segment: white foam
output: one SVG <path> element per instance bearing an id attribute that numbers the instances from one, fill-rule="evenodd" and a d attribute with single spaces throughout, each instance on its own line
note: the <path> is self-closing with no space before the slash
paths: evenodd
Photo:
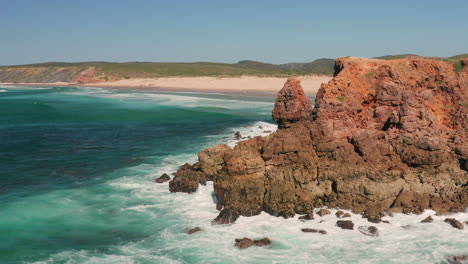
<path id="1" fill-rule="evenodd" d="M 0 89 L 0 92 L 8 92 L 8 90 Z"/>

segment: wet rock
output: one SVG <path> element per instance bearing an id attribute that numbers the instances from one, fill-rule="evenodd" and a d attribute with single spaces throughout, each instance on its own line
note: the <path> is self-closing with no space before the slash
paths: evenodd
<path id="1" fill-rule="evenodd" d="M 261 247 L 264 246 L 268 246 L 272 244 L 272 243 L 270 239 L 266 237 L 261 239 L 255 240 L 254 240 L 245 237 L 241 239 L 235 239 L 235 246 L 242 249 L 248 248 L 254 245 L 257 246 Z"/>
<path id="2" fill-rule="evenodd" d="M 390 224 L 391 223 L 387 220 L 382 220 L 382 223 Z"/>
<path id="3" fill-rule="evenodd" d="M 325 215 L 331 214 L 331 211 L 326 209 L 320 209 L 317 213 L 317 215 L 321 216 L 321 217 Z"/>
<path id="4" fill-rule="evenodd" d="M 254 245 L 254 241 L 251 239 L 247 238 L 243 238 L 241 239 L 235 239 L 235 243 L 234 246 L 235 246 L 242 249 L 248 248 Z"/>
<path id="5" fill-rule="evenodd" d="M 170 176 L 165 173 L 163 174 L 154 181 L 157 183 L 161 183 L 166 182 L 170 180 Z"/>
<path id="6" fill-rule="evenodd" d="M 468 255 L 463 255 L 459 256 L 446 256 L 445 258 L 449 263 L 450 264 L 467 264 L 468 262 Z"/>
<path id="7" fill-rule="evenodd" d="M 313 214 L 313 212 L 311 212 L 307 214 L 299 217 L 298 219 L 301 220 L 312 220 L 314 219 Z"/>
<path id="8" fill-rule="evenodd" d="M 422 223 L 429 223 L 433 222 L 433 218 L 430 216 L 427 217 L 420 222 Z"/>
<path id="9" fill-rule="evenodd" d="M 342 217 L 345 213 L 343 211 L 339 210 L 335 213 L 335 214 L 337 218 L 342 218 Z"/>
<path id="10" fill-rule="evenodd" d="M 359 226 L 358 229 L 358 231 L 367 236 L 378 237 L 379 235 L 379 233 L 377 227 L 373 226 Z"/>
<path id="11" fill-rule="evenodd" d="M 272 131 L 270 130 L 264 130 L 263 133 L 272 133 Z"/>
<path id="12" fill-rule="evenodd" d="M 354 229 L 354 223 L 350 220 L 338 220 L 336 223 L 337 226 L 343 229 L 347 229 L 352 230 Z"/>
<path id="13" fill-rule="evenodd" d="M 344 213 L 346 214 L 343 214 L 341 218 L 348 218 L 352 216 L 348 213 Z"/>
<path id="14" fill-rule="evenodd" d="M 464 229 L 464 227 L 462 223 L 454 218 L 447 218 L 443 221 L 449 224 L 453 227 L 460 230 Z"/>
<path id="15" fill-rule="evenodd" d="M 226 209 L 225 207 L 219 214 L 212 222 L 214 224 L 231 224 L 235 222 L 239 217 L 240 215 L 238 211 L 234 210 Z"/>
<path id="16" fill-rule="evenodd" d="M 270 246 L 272 243 L 270 239 L 266 237 L 258 240 L 255 240 L 253 241 L 256 246 Z"/>
<path id="17" fill-rule="evenodd" d="M 305 228 L 301 229 L 302 232 L 309 233 L 315 233 L 326 234 L 328 233 L 324 230 L 309 228 Z"/>
<path id="18" fill-rule="evenodd" d="M 241 140 L 242 138 L 241 134 L 238 130 L 237 132 L 235 132 L 234 136 L 235 140 Z"/>
<path id="19" fill-rule="evenodd" d="M 169 182 L 169 188 L 170 192 L 181 192 L 192 193 L 197 192 L 199 184 L 205 185 L 207 180 L 205 175 L 203 172 L 199 171 L 193 166 L 187 163 L 180 167 L 176 173 L 175 177 Z"/>
<path id="20" fill-rule="evenodd" d="M 189 234 L 193 234 L 197 232 L 201 231 L 203 230 L 199 227 L 194 227 L 196 228 L 193 228 L 187 231 L 186 233 Z"/>

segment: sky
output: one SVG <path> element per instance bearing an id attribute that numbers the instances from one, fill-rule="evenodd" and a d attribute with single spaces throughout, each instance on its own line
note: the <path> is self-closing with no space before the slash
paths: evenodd
<path id="1" fill-rule="evenodd" d="M 122 61 L 188 62 L 203 61 L 234 63 L 240 60 L 255 60 L 272 63 L 308 62 L 321 58 L 333 58 L 346 56 L 369 57 L 407 53 L 429 56 L 446 57 L 468 52 L 468 0 L 396 0 L 388 1 L 346 0 L 320 1 L 308 0 L 257 0 L 165 0 L 0 0 L 0 65 L 22 64 L 55 61 L 73 62 L 84 61 Z"/>

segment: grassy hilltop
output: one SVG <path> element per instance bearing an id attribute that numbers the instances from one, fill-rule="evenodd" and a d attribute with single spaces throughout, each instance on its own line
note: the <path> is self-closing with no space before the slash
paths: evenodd
<path id="1" fill-rule="evenodd" d="M 334 59 L 327 59 L 325 58 L 306 63 L 270 64 L 257 61 L 247 60 L 232 64 L 224 63 L 197 62 L 189 63 L 140 62 L 128 62 L 124 63 L 104 62 L 84 62 L 74 63 L 52 62 L 36 64 L 5 66 L 0 66 L 0 82 L 28 82 L 32 83 L 63 82 L 75 82 L 85 70 L 92 68 L 94 70 L 90 79 L 103 81 L 136 78 L 151 78 L 185 76 L 210 76 L 229 77 L 246 75 L 253 76 L 268 76 L 281 77 L 303 75 L 332 75 L 334 71 Z M 456 69 L 463 67 L 459 61 L 461 58 L 468 58 L 468 54 L 460 54 L 449 58 L 431 57 L 423 57 L 425 58 L 445 60 L 454 63 Z M 399 55 L 390 55 L 379 57 L 375 59 L 397 59 L 411 57 L 421 57 L 413 54 L 401 54 Z"/>

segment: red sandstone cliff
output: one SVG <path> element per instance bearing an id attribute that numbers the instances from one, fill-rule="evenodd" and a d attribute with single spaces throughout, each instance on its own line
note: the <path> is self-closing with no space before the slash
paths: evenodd
<path id="1" fill-rule="evenodd" d="M 198 185 L 199 179 L 213 179 L 217 201 L 217 207 L 221 212 L 215 222 L 222 223 L 233 222 L 240 215 L 254 215 L 264 211 L 274 215 L 289 217 L 297 213 L 304 214 L 311 212 L 314 208 L 323 206 L 345 208 L 378 220 L 385 212 L 419 212 L 430 207 L 439 213 L 462 211 L 468 206 L 468 67 L 457 73 L 452 64 L 436 60 L 420 59 L 378 60 L 354 58 L 337 59 L 335 77 L 327 84 L 323 84 L 317 95 L 313 111 L 297 80 L 290 78 L 279 93 L 272 116 L 281 129 L 266 138 L 258 137 L 240 143 L 232 149 L 223 144 L 200 152 L 198 164 L 180 169 L 172 183 L 172 191 L 183 191 L 184 182 Z"/>

